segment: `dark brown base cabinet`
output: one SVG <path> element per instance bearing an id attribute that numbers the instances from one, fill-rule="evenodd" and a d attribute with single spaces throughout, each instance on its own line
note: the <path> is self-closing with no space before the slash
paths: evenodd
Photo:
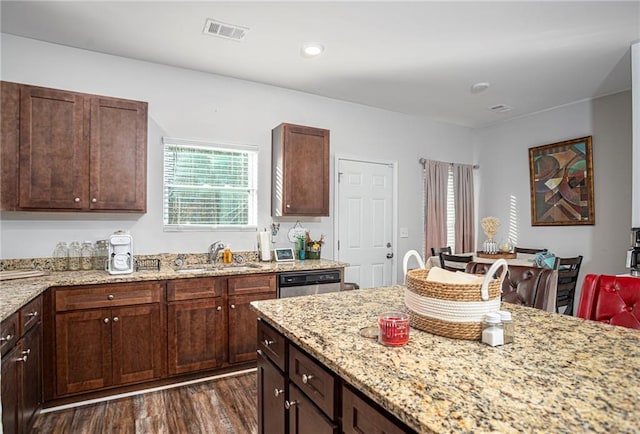
<path id="1" fill-rule="evenodd" d="M 166 367 L 166 349 L 164 304 L 164 282 L 131 283 L 52 288 L 45 297 L 53 312 L 45 317 L 45 335 L 52 341 L 44 359 L 54 369 L 44 369 L 50 376 L 45 379 L 45 398 L 51 399 L 123 385 L 158 379 L 164 375 Z"/>
<path id="2" fill-rule="evenodd" d="M 168 320 L 168 369 L 170 375 L 180 374 L 218 368 L 224 363 L 225 351 L 226 322 L 222 296 L 225 289 L 225 278 L 194 278 L 171 281 L 167 282 Z"/>
<path id="3" fill-rule="evenodd" d="M 2 345 L 1 381 L 2 385 L 2 426 L 4 434 L 25 433 L 29 432 L 42 403 L 42 332 L 40 319 L 42 314 L 42 298 L 38 297 L 11 317 L 3 321 L 0 334 Z"/>
<path id="4" fill-rule="evenodd" d="M 258 386 L 258 434 L 280 433 L 299 434 L 350 434 L 375 433 L 396 434 L 414 432 L 376 404 L 361 395 L 339 377 L 329 371 L 312 357 L 290 342 L 281 334 L 259 317 L 257 324 L 258 368 L 257 372 Z"/>

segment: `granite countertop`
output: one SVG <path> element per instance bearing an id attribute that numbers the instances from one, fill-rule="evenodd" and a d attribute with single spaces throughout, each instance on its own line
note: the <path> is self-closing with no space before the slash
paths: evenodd
<path id="1" fill-rule="evenodd" d="M 510 433 L 533 432 L 566 432 L 637 433 L 640 426 L 640 337 L 639 331 L 504 303 L 502 308 L 512 312 L 516 330 L 514 344 L 493 348 L 480 342 L 449 339 L 411 328 L 409 344 L 399 348 L 385 347 L 358 334 L 361 327 L 376 325 L 377 314 L 389 310 L 404 309 L 403 286 L 389 287 L 312 296 L 253 302 L 251 307 L 264 319 L 338 375 L 418 432 L 491 432 Z"/>
<path id="2" fill-rule="evenodd" d="M 324 259 L 291 262 L 259 262 L 260 268 L 237 270 L 225 270 L 224 267 L 205 271 L 183 272 L 179 273 L 172 267 L 163 264 L 159 271 L 143 271 L 120 275 L 111 275 L 107 272 L 98 270 L 53 272 L 46 276 L 0 281 L 0 321 L 4 320 L 47 289 L 53 286 L 70 286 L 92 284 L 117 283 L 156 280 L 183 279 L 187 278 L 236 275 L 321 269 L 343 268 L 349 264 Z M 193 267 L 198 264 L 189 264 Z"/>

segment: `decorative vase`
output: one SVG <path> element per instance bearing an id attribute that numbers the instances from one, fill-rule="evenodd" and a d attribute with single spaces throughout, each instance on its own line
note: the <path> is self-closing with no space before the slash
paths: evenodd
<path id="1" fill-rule="evenodd" d="M 488 238 L 483 244 L 483 249 L 484 253 L 489 254 L 497 254 L 498 252 L 498 243 L 494 240 L 492 238 Z"/>

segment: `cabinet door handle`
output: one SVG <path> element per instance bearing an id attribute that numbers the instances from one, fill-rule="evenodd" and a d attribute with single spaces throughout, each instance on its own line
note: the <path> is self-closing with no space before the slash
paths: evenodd
<path id="1" fill-rule="evenodd" d="M 281 394 L 285 392 L 283 391 L 285 390 L 276 388 L 274 390 L 274 396 L 277 397 Z"/>
<path id="2" fill-rule="evenodd" d="M 286 208 L 290 208 L 290 204 L 286 204 Z"/>
<path id="3" fill-rule="evenodd" d="M 10 341 L 13 337 L 13 335 L 11 334 L 7 334 L 6 336 L 2 337 L 0 337 L 0 342 L 6 342 Z"/>
<path id="4" fill-rule="evenodd" d="M 116 316 L 112 318 L 113 322 L 117 322 L 119 321 L 119 317 L 117 316 Z"/>
<path id="5" fill-rule="evenodd" d="M 310 375 L 304 374 L 302 376 L 302 381 L 304 384 L 308 384 L 308 382 L 315 376 L 308 374 Z"/>
<path id="6" fill-rule="evenodd" d="M 97 203 L 97 199 L 96 198 L 92 198 L 91 202 L 93 203 Z"/>
<path id="7" fill-rule="evenodd" d="M 115 296 L 113 294 L 109 294 L 107 297 L 108 300 L 114 300 Z"/>
<path id="8" fill-rule="evenodd" d="M 28 355 L 24 355 L 21 357 L 16 359 L 16 362 L 27 362 L 28 359 Z"/>
<path id="9" fill-rule="evenodd" d="M 292 406 L 300 404 L 299 403 L 299 401 L 294 400 L 290 401 L 286 400 L 285 401 L 284 405 L 286 410 L 289 410 Z"/>
<path id="10" fill-rule="evenodd" d="M 108 318 L 104 318 L 103 321 L 106 325 L 107 324 L 110 322 L 110 319 Z"/>
<path id="11" fill-rule="evenodd" d="M 29 317 L 33 318 L 38 316 L 39 315 L 38 311 L 33 311 L 35 312 L 32 312 L 26 315 Z"/>
<path id="12" fill-rule="evenodd" d="M 217 311 L 221 311 L 222 309 L 221 305 L 220 307 L 219 305 L 216 309 Z"/>
<path id="13" fill-rule="evenodd" d="M 231 304 L 230 307 L 231 309 L 235 309 L 235 304 Z"/>
<path id="14" fill-rule="evenodd" d="M 26 350 L 22 351 L 22 354 L 25 355 L 29 355 L 31 351 L 31 349 L 29 348 Z"/>
<path id="15" fill-rule="evenodd" d="M 265 346 L 269 347 L 271 345 L 275 343 L 275 342 L 276 341 L 272 340 L 265 339 L 263 342 Z"/>
<path id="16" fill-rule="evenodd" d="M 75 197 L 74 200 L 75 203 L 79 203 L 80 202 L 80 198 L 79 197 Z"/>

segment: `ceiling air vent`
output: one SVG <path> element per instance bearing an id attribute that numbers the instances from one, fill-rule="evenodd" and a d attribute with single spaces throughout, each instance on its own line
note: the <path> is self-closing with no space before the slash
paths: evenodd
<path id="1" fill-rule="evenodd" d="M 498 104 L 487 108 L 490 110 L 497 113 L 502 113 L 507 112 L 513 109 L 514 108 L 505 104 Z"/>
<path id="2" fill-rule="evenodd" d="M 203 33 L 209 35 L 217 36 L 222 38 L 229 39 L 237 41 L 241 41 L 246 35 L 250 28 L 231 24 L 225 23 L 211 19 L 207 19 L 204 28 Z"/>

